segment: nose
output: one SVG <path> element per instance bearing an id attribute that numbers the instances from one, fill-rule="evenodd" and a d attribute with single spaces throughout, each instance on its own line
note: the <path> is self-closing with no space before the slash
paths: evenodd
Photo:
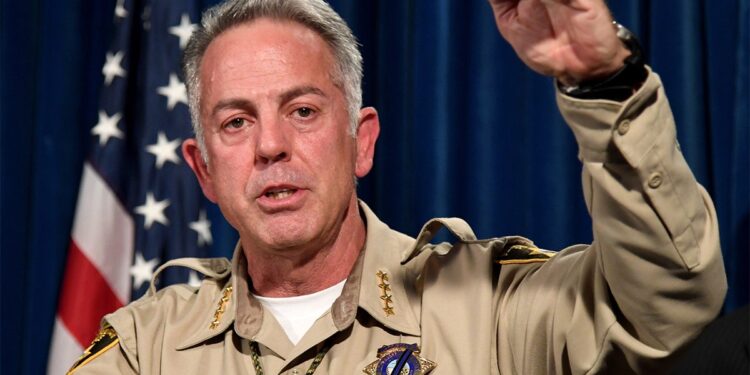
<path id="1" fill-rule="evenodd" d="M 276 162 L 288 160 L 291 155 L 291 148 L 288 136 L 284 130 L 282 122 L 278 121 L 267 121 L 259 125 L 259 134 L 257 135 L 256 150 L 256 163 L 267 164 L 271 164 Z"/>

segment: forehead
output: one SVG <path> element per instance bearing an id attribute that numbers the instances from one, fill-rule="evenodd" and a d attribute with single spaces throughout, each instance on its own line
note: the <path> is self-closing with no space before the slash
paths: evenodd
<path id="1" fill-rule="evenodd" d="M 330 80 L 333 71 L 334 61 L 330 46 L 316 32 L 297 22 L 262 18 L 235 26 L 225 31 L 210 43 L 203 58 L 200 71 L 201 81 L 205 84 L 250 81 L 260 84 L 267 84 L 275 80 L 294 79 L 308 79 L 312 77 Z"/>

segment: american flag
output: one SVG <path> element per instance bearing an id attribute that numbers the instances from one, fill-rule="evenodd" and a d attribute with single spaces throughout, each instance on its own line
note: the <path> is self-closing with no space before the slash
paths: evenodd
<path id="1" fill-rule="evenodd" d="M 180 155 L 181 142 L 192 135 L 185 87 L 181 79 L 180 58 L 200 14 L 199 4 L 184 0 L 118 0 L 115 10 L 113 40 L 102 69 L 102 84 L 97 121 L 91 129 L 91 147 L 83 172 L 48 364 L 48 374 L 63 374 L 81 354 L 97 333 L 101 317 L 145 293 L 156 267 L 170 259 L 189 256 L 207 257 L 212 240 L 210 226 L 205 209 L 206 202 L 192 173 Z M 183 269 L 169 269 L 159 277 L 161 285 L 182 282 L 198 283 L 198 276 Z"/>

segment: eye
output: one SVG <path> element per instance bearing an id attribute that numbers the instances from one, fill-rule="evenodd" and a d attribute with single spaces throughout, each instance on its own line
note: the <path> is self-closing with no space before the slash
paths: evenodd
<path id="1" fill-rule="evenodd" d="M 295 114 L 300 117 L 303 118 L 308 118 L 314 114 L 314 110 L 308 107 L 300 107 L 295 110 Z"/>
<path id="2" fill-rule="evenodd" d="M 246 125 L 247 121 L 242 118 L 238 117 L 232 119 L 223 126 L 226 128 L 235 129 L 239 129 Z"/>

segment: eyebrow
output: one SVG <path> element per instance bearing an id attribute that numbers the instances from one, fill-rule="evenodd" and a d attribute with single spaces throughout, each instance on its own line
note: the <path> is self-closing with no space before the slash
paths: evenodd
<path id="1" fill-rule="evenodd" d="M 219 101 L 214 107 L 211 113 L 213 117 L 220 111 L 229 108 L 240 108 L 245 109 L 253 113 L 257 112 L 256 107 L 251 101 L 245 99 L 237 98 L 230 98 Z"/>
<path id="2" fill-rule="evenodd" d="M 279 95 L 281 106 L 298 97 L 309 94 L 314 94 L 325 98 L 329 98 L 322 90 L 314 86 L 306 85 L 302 86 L 297 86 L 283 92 Z M 220 111 L 229 108 L 238 108 L 245 109 L 253 113 L 257 112 L 255 104 L 251 101 L 240 98 L 230 98 L 228 99 L 220 100 L 214 107 L 212 110 L 212 115 L 216 115 Z"/>
<path id="3" fill-rule="evenodd" d="M 284 92 L 280 95 L 280 104 L 282 105 L 298 97 L 309 94 L 314 94 L 325 98 L 329 97 L 320 89 L 314 86 L 306 85 L 303 86 L 298 86 Z"/>

